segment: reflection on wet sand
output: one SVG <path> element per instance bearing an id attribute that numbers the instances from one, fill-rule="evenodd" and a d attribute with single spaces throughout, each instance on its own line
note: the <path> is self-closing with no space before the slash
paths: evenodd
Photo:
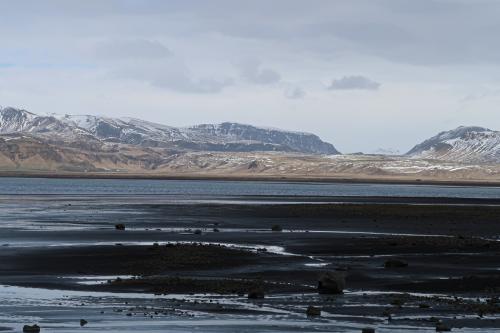
<path id="1" fill-rule="evenodd" d="M 169 332 L 360 332 L 363 327 L 373 327 L 377 332 L 414 331 L 434 331 L 439 323 L 460 332 L 500 332 L 500 279 L 498 259 L 500 227 L 498 220 L 500 205 L 492 200 L 486 205 L 449 205 L 448 200 L 414 206 L 409 197 L 403 202 L 376 202 L 363 199 L 358 203 L 352 198 L 345 202 L 301 198 L 277 197 L 258 205 L 253 197 L 249 205 L 242 198 L 226 203 L 222 200 L 191 203 L 141 196 L 129 196 L 118 199 L 61 197 L 56 201 L 35 197 L 0 200 L 0 322 L 0 330 L 20 331 L 24 324 L 39 324 L 44 332 L 73 332 L 80 327 L 80 319 L 86 319 L 85 332 L 164 332 L 167 327 Z M 317 288 L 320 275 L 328 271 L 345 276 L 346 286 L 341 294 L 319 294 Z M 305 311 L 311 306 L 320 309 L 320 316 L 308 316 Z M 117 223 L 123 224 L 125 231 L 114 228 Z"/>

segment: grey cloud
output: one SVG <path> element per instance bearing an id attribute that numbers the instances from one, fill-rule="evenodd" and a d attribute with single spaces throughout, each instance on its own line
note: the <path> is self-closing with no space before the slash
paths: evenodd
<path id="1" fill-rule="evenodd" d="M 378 90 L 381 84 L 377 82 L 363 76 L 356 75 L 352 76 L 345 76 L 339 79 L 334 79 L 328 89 L 333 90 Z"/>
<path id="2" fill-rule="evenodd" d="M 305 90 L 300 87 L 288 87 L 287 89 L 286 87 L 284 94 L 286 98 L 293 99 L 300 99 L 304 97 L 305 97 L 306 93 Z"/>
<path id="3" fill-rule="evenodd" d="M 299 50 L 317 53 L 321 55 L 335 55 L 340 48 L 343 54 L 353 54 L 380 58 L 395 62 L 430 66 L 452 64 L 500 63 L 500 49 L 495 32 L 499 29 L 500 2 L 493 0 L 462 1 L 432 0 L 425 1 L 405 0 L 381 0 L 339 1 L 317 0 L 312 7 L 308 2 L 298 0 L 253 1 L 243 5 L 239 2 L 219 0 L 206 5 L 193 6 L 193 2 L 174 1 L 176 9 L 188 12 L 197 17 L 196 26 L 185 27 L 186 31 L 196 30 L 201 33 L 212 31 L 226 36 L 242 38 L 251 41 L 272 41 Z M 263 6 L 268 7 L 267 14 L 262 11 Z"/>
<path id="4" fill-rule="evenodd" d="M 271 2 L 262 0 L 247 2 L 226 0 L 200 1 L 179 0 L 163 1 L 158 0 L 128 1 L 111 0 L 65 1 L 58 0 L 32 1 L 0 2 L 0 12 L 7 13 L 0 24 L 0 36 L 2 40 L 2 52 L 6 47 L 6 39 L 25 40 L 26 36 L 39 35 L 46 42 L 53 43 L 52 39 L 81 37 L 88 38 L 115 36 L 141 36 L 146 39 L 152 36 L 185 38 L 218 36 L 232 41 L 234 37 L 254 43 L 271 41 L 279 47 L 334 57 L 340 53 L 380 58 L 394 62 L 424 65 L 500 63 L 500 45 L 495 32 L 499 29 L 500 2 L 494 0 L 458 1 L 436 0 L 419 1 L 411 0 L 375 0 L 341 1 L 317 0 L 314 5 L 302 0 L 276 0 Z M 262 75 L 276 78 L 276 72 L 271 70 Z M 61 40 L 56 53 L 65 48 L 65 40 Z M 233 54 L 238 51 L 227 47 L 223 52 Z M 31 45 L 33 41 L 26 40 L 25 45 Z"/>
<path id="5" fill-rule="evenodd" d="M 183 62 L 175 58 L 169 59 L 130 62 L 118 64 L 114 69 L 110 71 L 110 76 L 115 79 L 127 79 L 145 82 L 153 86 L 179 92 L 188 93 L 217 93 L 221 91 L 225 88 L 234 84 L 233 79 L 229 78 L 222 78 L 204 77 L 198 78 L 194 77 Z"/>
<path id="6" fill-rule="evenodd" d="M 89 100 L 96 100 L 96 112 L 121 113 L 124 108 L 156 117 L 148 108 L 130 106 L 151 104 L 149 109 L 163 110 L 165 103 L 178 103 L 174 108 L 187 110 L 173 118 L 158 111 L 168 122 L 195 123 L 202 119 L 222 119 L 229 114 L 247 121 L 285 121 L 292 127 L 313 126 L 331 136 L 331 122 L 335 123 L 341 132 L 352 120 L 386 129 L 385 116 L 402 126 L 389 126 L 404 131 L 417 127 L 404 127 L 410 124 L 423 124 L 432 114 L 433 124 L 458 117 L 456 110 L 457 97 L 476 91 L 482 112 L 471 112 L 459 122 L 500 124 L 499 112 L 495 113 L 496 97 L 482 95 L 479 87 L 498 87 L 500 83 L 500 44 L 497 37 L 500 27 L 500 0 L 367 0 L 345 1 L 263 0 L 245 1 L 223 0 L 92 0 L 78 1 L 56 0 L 0 1 L 0 39 L 2 43 L 0 62 L 10 66 L 0 70 L 0 97 L 10 104 L 36 104 L 62 108 L 63 103 L 53 104 L 53 95 L 84 113 Z M 327 87 L 320 84 L 327 73 L 339 73 L 371 75 L 382 73 L 387 96 L 372 93 L 373 100 L 365 100 L 349 94 L 333 100 L 327 96 Z M 302 83 L 311 97 L 295 103 L 297 112 L 283 120 L 281 116 L 286 110 L 285 98 L 300 98 L 301 90 L 288 89 L 284 79 Z M 337 76 L 331 89 L 373 89 L 378 85 L 355 82 Z M 273 93 L 256 95 L 261 91 L 242 84 L 228 90 L 233 83 L 232 78 L 254 84 L 270 84 L 265 88 Z M 353 151 L 355 144 L 366 145 L 366 140 L 356 142 L 346 129 L 343 137 L 333 138 Z M 236 70 L 231 64 L 247 57 L 256 57 L 263 62 Z M 345 111 L 323 114 L 321 110 L 332 108 L 332 102 L 337 110 L 359 109 L 365 117 Z M 215 94 L 222 91 L 223 98 L 206 98 L 187 94 Z M 97 99 L 102 95 L 117 96 L 106 104 Z M 174 99 L 164 91 L 180 92 Z M 399 113 L 394 111 L 409 108 L 417 111 Z M 477 109 L 470 102 L 461 108 Z M 234 104 L 239 106 L 239 113 L 234 114 Z M 103 81 L 103 73 L 112 79 Z M 33 93 L 42 89 L 44 94 Z M 412 141 L 408 133 L 407 143 Z"/>
<path id="7" fill-rule="evenodd" d="M 500 96 L 500 89 L 483 88 L 483 91 L 468 94 L 459 100 L 459 101 L 463 103 L 466 102 L 472 102 L 477 101 L 482 99 L 498 97 Z"/>
<path id="8" fill-rule="evenodd" d="M 184 93 L 216 93 L 221 92 L 224 88 L 233 84 L 233 80 L 229 78 L 197 77 L 191 73 L 188 67 L 182 59 L 176 56 L 173 52 L 160 42 L 146 39 L 118 39 L 116 40 L 109 40 L 98 44 L 95 50 L 99 58 L 104 60 L 103 65 L 110 68 L 108 72 L 110 77 L 116 79 L 126 79 L 145 82 L 152 86 Z"/>
<path id="9" fill-rule="evenodd" d="M 212 78 L 203 78 L 196 80 L 192 79 L 188 77 L 183 77 L 178 80 L 172 80 L 166 77 L 150 81 L 151 84 L 159 87 L 166 88 L 176 91 L 188 93 L 216 93 L 220 92 L 225 88 L 234 84 L 233 80 L 230 78 L 220 79 L 220 80 Z"/>
<path id="10" fill-rule="evenodd" d="M 111 60 L 124 59 L 155 59 L 169 57 L 173 54 L 168 48 L 159 42 L 145 39 L 130 39 L 126 40 L 122 39 L 123 40 L 110 40 L 98 43 L 95 48 L 95 52 L 98 57 Z"/>
<path id="11" fill-rule="evenodd" d="M 241 72 L 241 76 L 246 80 L 253 83 L 258 84 L 271 84 L 279 82 L 281 78 L 280 74 L 273 70 L 268 68 L 261 68 L 260 62 L 252 60 L 241 63 L 240 66 Z"/>

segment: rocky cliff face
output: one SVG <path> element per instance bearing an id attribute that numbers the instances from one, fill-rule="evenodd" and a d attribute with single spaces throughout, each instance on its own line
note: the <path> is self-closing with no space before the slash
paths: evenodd
<path id="1" fill-rule="evenodd" d="M 322 141 L 318 136 L 308 133 L 294 132 L 284 131 L 276 129 L 259 128 L 254 126 L 235 123 L 226 122 L 221 124 L 213 125 L 209 124 L 194 126 L 188 129 L 193 135 L 200 138 L 200 141 L 211 141 L 211 138 L 218 138 L 227 143 L 241 141 L 256 145 L 261 145 L 269 150 L 279 150 L 305 152 L 321 154 L 340 154 L 333 145 Z"/>

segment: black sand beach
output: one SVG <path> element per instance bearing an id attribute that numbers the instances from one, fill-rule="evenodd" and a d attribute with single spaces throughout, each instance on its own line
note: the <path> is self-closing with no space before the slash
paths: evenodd
<path id="1" fill-rule="evenodd" d="M 66 305 L 51 304 L 50 312 L 37 318 L 26 316 L 30 302 L 19 306 L 16 319 L 4 308 L 0 326 L 15 332 L 24 324 L 38 323 L 44 332 L 69 332 L 78 327 L 80 316 L 87 321 L 86 330 L 126 331 L 153 325 L 144 331 L 160 331 L 171 323 L 172 331 L 249 332 L 360 332 L 365 327 L 375 328 L 377 332 L 410 331 L 433 331 L 446 328 L 461 332 L 473 331 L 494 332 L 500 328 L 500 260 L 500 199 L 382 197 L 248 197 L 216 202 L 176 202 L 169 198 L 126 195 L 106 198 L 46 196 L 40 198 L 23 196 L 1 199 L 4 213 L 0 244 L 0 284 L 6 288 L 52 292 L 51 299 L 58 299 L 57 293 L 69 295 L 83 305 L 60 314 Z M 318 293 L 318 281 L 326 271 L 345 278 L 343 293 L 329 294 Z M 306 311 L 310 305 L 321 310 L 320 316 L 307 316 Z M 215 318 L 219 323 L 206 323 Z"/>

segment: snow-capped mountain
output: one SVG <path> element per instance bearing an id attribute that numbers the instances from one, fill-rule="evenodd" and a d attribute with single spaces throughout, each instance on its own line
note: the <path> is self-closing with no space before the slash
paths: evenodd
<path id="1" fill-rule="evenodd" d="M 500 163 L 500 132 L 481 127 L 472 126 L 466 127 L 462 126 L 453 130 L 442 132 L 435 136 L 417 145 L 408 152 L 407 155 L 418 158 L 435 159 L 462 162 L 475 162 Z"/>
<path id="2" fill-rule="evenodd" d="M 370 154 L 379 155 L 387 155 L 391 156 L 396 155 L 401 155 L 401 153 L 398 149 L 392 148 L 378 148 L 370 153 Z"/>
<path id="3" fill-rule="evenodd" d="M 315 135 L 307 133 L 302 133 L 263 128 L 235 123 L 207 124 L 183 128 L 172 127 L 133 118 L 112 118 L 87 115 L 39 115 L 23 110 L 7 107 L 0 110 L 0 134 L 17 133 L 26 133 L 33 136 L 51 140 L 64 141 L 74 141 L 80 138 L 93 139 L 103 142 L 136 145 L 144 147 L 155 147 L 185 150 L 220 151 L 280 151 L 322 154 L 339 154 L 334 146 L 323 141 Z"/>
<path id="4" fill-rule="evenodd" d="M 40 117 L 30 112 L 9 107 L 0 109 L 0 133 L 7 133 L 24 132 L 35 133 L 40 132 L 40 133 L 53 131 L 55 132 L 64 130 L 66 126 L 53 117 Z"/>

